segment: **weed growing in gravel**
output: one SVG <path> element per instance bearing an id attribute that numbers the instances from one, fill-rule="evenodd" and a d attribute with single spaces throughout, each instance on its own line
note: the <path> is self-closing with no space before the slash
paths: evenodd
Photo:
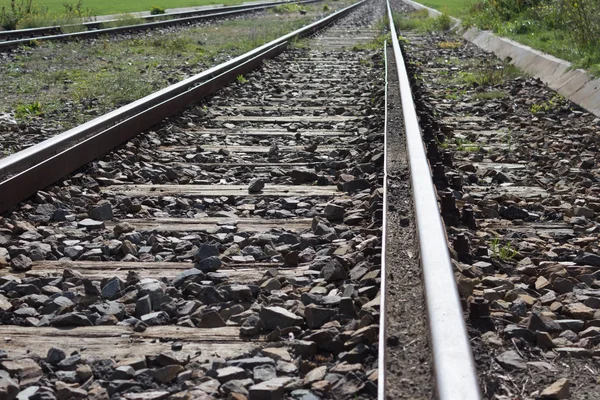
<path id="1" fill-rule="evenodd" d="M 508 261 L 514 258 L 518 254 L 516 249 L 513 248 L 511 243 L 509 242 L 502 244 L 499 237 L 496 237 L 490 241 L 490 248 L 492 252 L 492 256 L 503 261 Z"/>
<path id="2" fill-rule="evenodd" d="M 445 12 L 436 17 L 430 17 L 428 12 L 425 8 L 411 13 L 407 15 L 399 15 L 398 17 L 394 16 L 394 21 L 396 28 L 400 31 L 413 30 L 424 33 L 433 32 L 444 32 L 450 30 L 452 27 L 452 20 L 449 15 Z"/>
<path id="3" fill-rule="evenodd" d="M 379 50 L 383 49 L 384 43 L 387 41 L 389 44 L 391 41 L 391 37 L 389 33 L 385 34 L 379 35 L 374 39 L 367 43 L 363 43 L 357 44 L 352 47 L 352 51 L 369 50 Z"/>
<path id="4" fill-rule="evenodd" d="M 473 96 L 473 99 L 478 100 L 487 100 L 502 99 L 506 97 L 507 93 L 503 91 L 497 90 L 491 90 L 493 91 L 475 93 Z"/>
<path id="5" fill-rule="evenodd" d="M 530 111 L 534 114 L 541 112 L 545 113 L 546 112 L 553 110 L 561 106 L 561 103 L 566 99 L 559 94 L 555 94 L 550 100 L 543 102 L 539 103 L 535 103 L 530 106 Z"/>
<path id="6" fill-rule="evenodd" d="M 288 13 L 295 13 L 300 12 L 302 11 L 302 7 L 300 5 L 296 4 L 283 4 L 285 5 L 280 5 L 272 8 L 271 7 L 270 12 L 283 14 Z"/>
<path id="7" fill-rule="evenodd" d="M 141 24 L 146 22 L 144 20 L 131 14 L 123 14 L 118 16 L 115 20 L 109 21 L 111 22 L 102 23 L 102 28 L 114 28 L 119 27 L 136 25 Z"/>
<path id="8" fill-rule="evenodd" d="M 458 41 L 446 41 L 438 43 L 438 47 L 444 49 L 457 49 L 461 47 L 462 46 L 462 42 Z"/>
<path id="9" fill-rule="evenodd" d="M 150 14 L 153 15 L 165 14 L 165 8 L 160 6 L 153 5 L 150 9 Z"/>
<path id="10" fill-rule="evenodd" d="M 41 103 L 37 101 L 31 103 L 27 104 L 18 104 L 15 108 L 15 118 L 19 120 L 24 120 L 30 117 L 42 115 L 43 109 Z"/>
<path id="11" fill-rule="evenodd" d="M 464 138 L 456 138 L 454 139 L 456 146 L 456 150 L 460 151 L 469 152 L 476 152 L 480 150 L 481 146 L 468 140 Z"/>
<path id="12" fill-rule="evenodd" d="M 459 100 L 459 99 L 466 94 L 466 90 L 463 89 L 447 88 L 445 93 L 444 98 L 450 100 Z M 447 71 L 442 71 L 445 72 Z"/>
<path id="13" fill-rule="evenodd" d="M 237 82 L 241 84 L 243 84 L 247 83 L 247 79 L 242 75 L 238 75 L 236 78 Z"/>
<path id="14" fill-rule="evenodd" d="M 17 146 L 11 145 L 10 146 L 3 148 L 2 151 L 3 156 L 6 157 L 17 152 L 19 150 Z"/>
<path id="15" fill-rule="evenodd" d="M 458 72 L 459 80 L 464 83 L 476 86 L 491 86 L 498 85 L 509 79 L 513 79 L 524 74 L 515 66 L 509 63 L 508 60 L 504 60 L 503 64 L 499 66 L 494 64 L 491 60 L 487 60 L 479 65 L 473 65 L 466 71 Z"/>
<path id="16" fill-rule="evenodd" d="M 290 47 L 292 48 L 299 49 L 309 49 L 310 47 L 309 39 L 303 39 L 296 37 L 295 36 L 290 43 Z"/>
<path id="17" fill-rule="evenodd" d="M 359 63 L 362 65 L 370 68 L 374 66 L 374 63 L 370 60 L 369 59 L 360 57 L 359 59 Z"/>

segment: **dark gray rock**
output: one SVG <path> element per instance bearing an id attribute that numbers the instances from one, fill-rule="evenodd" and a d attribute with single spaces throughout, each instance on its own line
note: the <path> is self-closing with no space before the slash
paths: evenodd
<path id="1" fill-rule="evenodd" d="M 324 210 L 324 217 L 328 219 L 330 221 L 339 221 L 343 220 L 345 212 L 345 208 L 339 205 L 331 203 L 327 204 Z"/>
<path id="2" fill-rule="evenodd" d="M 104 221 L 113 219 L 113 213 L 111 204 L 107 201 L 102 201 L 88 211 L 88 214 L 91 219 L 98 221 Z"/>
<path id="3" fill-rule="evenodd" d="M 214 310 L 209 310 L 209 311 L 202 313 L 197 320 L 196 325 L 199 328 L 214 328 L 227 326 L 219 314 Z"/>
<path id="4" fill-rule="evenodd" d="M 539 331 L 542 332 L 554 333 L 555 332 L 560 332 L 562 329 L 560 325 L 552 319 L 537 312 L 533 312 L 530 317 L 526 328 L 533 332 Z"/>
<path id="5" fill-rule="evenodd" d="M 53 317 L 50 321 L 50 325 L 57 327 L 64 327 L 91 326 L 94 324 L 90 321 L 85 314 L 74 312 L 63 314 Z"/>
<path id="6" fill-rule="evenodd" d="M 8 400 L 12 400 L 15 399 L 20 389 L 18 384 L 11 378 L 9 373 L 3 370 L 0 370 L 0 398 Z"/>
<path id="7" fill-rule="evenodd" d="M 175 277 L 172 282 L 175 287 L 180 287 L 187 279 L 196 277 L 201 280 L 204 279 L 204 273 L 196 268 L 192 268 L 184 271 Z"/>
<path id="8" fill-rule="evenodd" d="M 339 280 L 346 279 L 348 275 L 345 269 L 337 259 L 333 259 L 324 266 L 321 270 L 320 277 L 324 278 L 328 282 L 333 282 Z"/>
<path id="9" fill-rule="evenodd" d="M 103 298 L 111 300 L 121 297 L 121 293 L 124 287 L 122 282 L 119 278 L 115 277 L 110 279 L 102 289 L 101 294 Z"/>
<path id="10" fill-rule="evenodd" d="M 30 270 L 32 267 L 32 260 L 24 254 L 20 254 L 12 258 L 11 263 L 11 269 L 17 272 L 22 272 Z"/>
<path id="11" fill-rule="evenodd" d="M 253 368 L 253 377 L 254 381 L 258 383 L 270 380 L 277 377 L 277 374 L 275 366 L 271 364 L 265 364 L 263 365 L 257 366 Z"/>
<path id="12" fill-rule="evenodd" d="M 313 170 L 303 169 L 293 169 L 286 174 L 292 178 L 293 182 L 296 184 L 312 183 L 318 179 L 318 175 Z"/>
<path id="13" fill-rule="evenodd" d="M 365 190 L 370 188 L 371 187 L 370 182 L 364 179 L 355 179 L 355 180 L 344 182 L 342 186 L 342 191 L 350 193 Z"/>
<path id="14" fill-rule="evenodd" d="M 308 327 L 312 329 L 319 328 L 332 319 L 337 315 L 337 311 L 333 309 L 323 308 L 325 307 L 320 307 L 314 304 L 306 306 L 304 311 L 306 320 Z"/>
<path id="15" fill-rule="evenodd" d="M 225 301 L 225 299 L 219 291 L 215 287 L 211 286 L 206 286 L 202 291 L 200 296 L 200 300 L 204 304 L 209 305 L 217 303 L 221 303 Z"/>
<path id="16" fill-rule="evenodd" d="M 500 207 L 499 212 L 500 216 L 506 219 L 512 220 L 521 219 L 525 219 L 529 217 L 529 213 L 526 211 L 520 208 L 513 205 L 511 205 L 507 207 Z"/>
<path id="17" fill-rule="evenodd" d="M 141 297 L 136 301 L 136 309 L 135 314 L 137 318 L 141 318 L 144 315 L 148 314 L 152 312 L 152 305 L 149 294 Z"/>
<path id="18" fill-rule="evenodd" d="M 220 260 L 218 256 L 213 256 L 206 258 L 198 262 L 194 265 L 195 268 L 205 273 L 212 272 L 216 272 L 222 265 L 222 261 Z"/>
<path id="19" fill-rule="evenodd" d="M 217 244 L 213 243 L 202 243 L 198 249 L 198 250 L 194 256 L 194 260 L 198 262 L 210 257 L 217 256 L 219 256 L 219 249 Z"/>
<path id="20" fill-rule="evenodd" d="M 113 381 L 116 380 L 125 380 L 133 378 L 135 371 L 131 366 L 121 366 L 116 368 L 110 377 L 109 380 Z"/>
<path id="21" fill-rule="evenodd" d="M 55 365 L 59 363 L 66 358 L 66 353 L 61 349 L 55 347 L 51 347 L 53 348 L 50 348 L 47 354 L 46 361 L 50 364 Z"/>
<path id="22" fill-rule="evenodd" d="M 597 267 L 600 267 L 600 256 L 595 254 L 582 251 L 578 253 L 573 261 L 578 264 L 583 265 L 589 265 Z"/>
<path id="23" fill-rule="evenodd" d="M 281 307 L 276 306 L 274 307 L 267 307 L 263 306 L 260 311 L 259 316 L 264 329 L 274 329 L 278 327 L 280 329 L 292 326 L 299 326 L 304 322 L 303 318 L 296 315 Z"/>
<path id="24" fill-rule="evenodd" d="M 264 188 L 265 186 L 265 182 L 261 179 L 255 179 L 250 182 L 248 189 L 248 193 L 257 193 L 261 192 Z"/>
<path id="25" fill-rule="evenodd" d="M 517 369 L 527 369 L 527 366 L 525 362 L 517 352 L 513 350 L 511 350 L 503 353 L 496 357 L 497 362 L 504 368 L 508 370 Z"/>
<path id="26" fill-rule="evenodd" d="M 140 318 L 142 322 L 148 325 L 152 326 L 165 325 L 169 323 L 170 319 L 169 315 L 163 311 L 157 311 L 144 315 Z"/>
<path id="27" fill-rule="evenodd" d="M 262 329 L 262 324 L 261 320 L 258 315 L 254 314 L 245 320 L 240 329 L 240 334 L 247 336 L 252 336 L 258 334 Z"/>

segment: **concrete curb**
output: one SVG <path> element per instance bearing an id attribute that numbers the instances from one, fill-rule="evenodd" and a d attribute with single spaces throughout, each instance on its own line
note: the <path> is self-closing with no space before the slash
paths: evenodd
<path id="1" fill-rule="evenodd" d="M 572 69 L 571 63 L 547 54 L 509 39 L 497 36 L 489 31 L 483 31 L 475 28 L 471 28 L 462 34 L 464 39 L 487 51 L 492 52 L 502 59 L 510 57 L 510 62 L 532 76 L 539 79 L 549 87 L 593 114 L 600 117 L 600 79 L 595 78 L 582 69 Z M 438 11 L 411 0 L 402 0 L 417 9 L 427 9 L 432 16 L 441 15 Z"/>

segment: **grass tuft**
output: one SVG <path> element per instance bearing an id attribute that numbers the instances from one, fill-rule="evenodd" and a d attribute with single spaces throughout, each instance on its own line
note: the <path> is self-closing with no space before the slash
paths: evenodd
<path id="1" fill-rule="evenodd" d="M 502 99 L 506 97 L 507 93 L 503 91 L 497 90 L 491 90 L 493 91 L 475 93 L 473 96 L 473 99 L 478 100 L 487 100 Z"/>

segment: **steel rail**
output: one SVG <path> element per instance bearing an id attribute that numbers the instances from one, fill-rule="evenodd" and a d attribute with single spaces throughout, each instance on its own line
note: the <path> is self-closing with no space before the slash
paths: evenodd
<path id="1" fill-rule="evenodd" d="M 61 33 L 44 36 L 29 37 L 20 39 L 0 41 L 0 49 L 7 49 L 42 41 L 64 41 L 82 38 L 93 38 L 109 34 L 140 31 L 157 28 L 191 23 L 203 20 L 207 20 L 232 16 L 241 14 L 270 9 L 279 5 L 289 3 L 290 1 L 279 2 L 259 4 L 233 10 L 229 8 L 225 10 L 217 9 L 211 9 L 209 13 L 203 13 L 200 15 L 191 16 L 175 19 L 162 20 L 148 23 L 110 28 L 106 28 L 70 33 Z M 304 0 L 293 3 L 297 4 L 307 4 L 317 2 L 323 0 Z M 48 32 L 56 32 L 58 27 L 50 27 Z"/>
<path id="2" fill-rule="evenodd" d="M 387 146 L 388 142 L 388 69 L 387 46 L 387 41 L 384 41 L 383 51 L 384 57 L 384 83 L 385 87 L 384 106 L 384 152 L 383 203 L 382 208 L 383 212 L 382 221 L 381 267 L 380 278 L 380 310 L 379 331 L 378 354 L 378 399 L 385 399 L 385 392 L 386 383 L 385 379 L 386 363 L 386 323 L 387 319 L 386 306 L 386 281 L 387 275 L 386 264 L 387 242 L 387 221 L 388 199 L 388 170 L 387 166 L 388 156 Z"/>
<path id="3" fill-rule="evenodd" d="M 431 170 L 427 159 L 412 95 L 410 83 L 393 20 L 392 11 L 388 0 L 387 7 L 391 37 L 398 74 L 410 170 L 424 284 L 434 368 L 435 383 L 438 400 L 480 400 L 481 396 L 476 371 L 448 249 L 447 239 L 440 215 L 436 192 L 431 176 Z"/>
<path id="4" fill-rule="evenodd" d="M 253 50 L 178 83 L 161 90 L 104 115 L 12 155 L 0 160 L 0 213 L 4 211 L 87 163 L 102 155 L 169 116 L 183 109 L 188 105 L 198 101 L 234 80 L 238 75 L 246 73 L 260 66 L 263 60 L 274 57 L 285 49 L 290 40 L 312 34 L 328 25 L 363 4 L 367 0 L 362 0 L 322 19 L 263 45 Z"/>

